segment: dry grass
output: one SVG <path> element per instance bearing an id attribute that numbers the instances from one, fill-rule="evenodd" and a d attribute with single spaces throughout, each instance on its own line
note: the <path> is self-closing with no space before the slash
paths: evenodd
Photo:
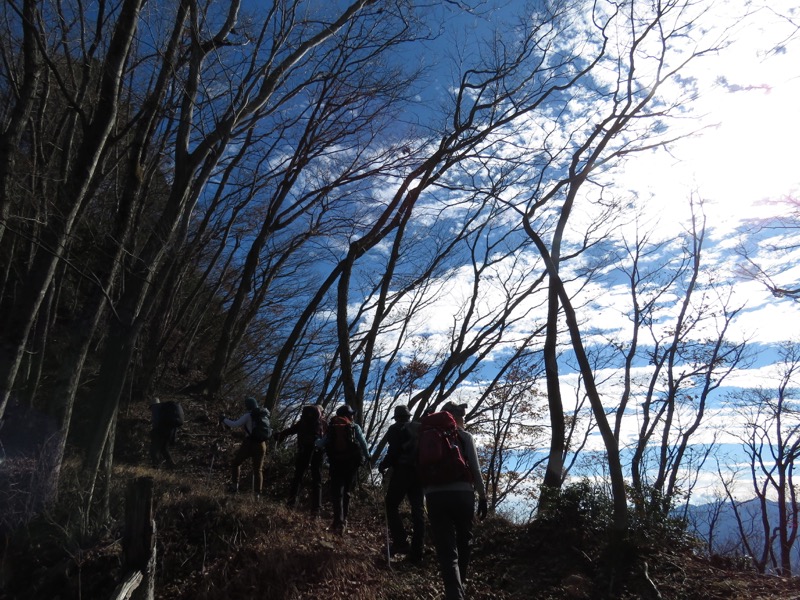
<path id="1" fill-rule="evenodd" d="M 157 539 L 157 567 L 156 596 L 161 600 L 305 600 L 320 599 L 378 600 L 441 599 L 442 587 L 429 544 L 426 564 L 414 567 L 394 558 L 389 568 L 384 552 L 385 528 L 380 491 L 365 480 L 356 492 L 351 506 L 350 531 L 342 537 L 329 532 L 330 511 L 317 518 L 303 510 L 290 510 L 284 505 L 291 452 L 272 456 L 267 479 L 268 498 L 256 499 L 246 493 L 233 496 L 224 493 L 228 458 L 238 442 L 231 433 L 216 428 L 201 400 L 181 398 L 190 421 L 181 434 L 175 454 L 180 467 L 173 471 L 147 468 L 147 407 L 133 409 L 120 424 L 111 511 L 117 520 L 88 537 L 77 535 L 79 495 L 75 486 L 77 464 L 68 465 L 60 507 L 34 518 L 26 508 L 25 476 L 37 466 L 22 462 L 2 465 L 6 478 L 0 478 L 0 503 L 20 510 L 0 511 L 0 521 L 6 525 L 0 564 L 0 600 L 107 599 L 120 577 L 120 546 L 124 491 L 128 482 L 140 476 L 153 476 Z M 600 553 L 581 532 L 561 530 L 541 523 L 520 527 L 496 518 L 477 526 L 468 593 L 471 600 L 566 600 L 645 597 L 633 578 L 623 594 L 609 595 Z M 739 571 L 723 571 L 688 553 L 665 548 L 648 557 L 650 573 L 665 600 L 720 600 L 725 599 L 800 600 L 800 585 L 797 580 L 779 580 Z"/>

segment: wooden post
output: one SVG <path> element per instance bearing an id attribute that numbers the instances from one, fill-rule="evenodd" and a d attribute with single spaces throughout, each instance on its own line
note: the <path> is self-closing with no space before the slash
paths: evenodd
<path id="1" fill-rule="evenodd" d="M 155 546 L 156 534 L 155 521 L 153 517 L 153 479 L 149 477 L 139 477 L 130 483 L 126 493 L 125 526 L 122 543 L 122 554 L 124 571 L 128 580 L 138 572 L 142 575 L 141 583 L 126 592 L 132 600 L 153 600 L 155 583 L 156 550 Z"/>

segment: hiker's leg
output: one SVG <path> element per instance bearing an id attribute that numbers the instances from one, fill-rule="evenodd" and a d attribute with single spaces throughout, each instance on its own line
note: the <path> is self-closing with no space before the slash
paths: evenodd
<path id="1" fill-rule="evenodd" d="M 386 518 L 391 538 L 393 545 L 396 549 L 407 544 L 407 533 L 403 525 L 399 510 L 406 493 L 406 482 L 407 478 L 403 472 L 399 469 L 395 467 L 392 471 L 385 497 Z"/>
<path id="2" fill-rule="evenodd" d="M 258 495 L 262 493 L 263 489 L 263 471 L 266 454 L 266 442 L 251 442 L 252 446 L 252 462 L 254 482 L 254 486 L 253 493 Z"/>
<path id="3" fill-rule="evenodd" d="M 169 447 L 170 443 L 174 443 L 175 433 L 174 427 L 161 432 L 161 438 L 162 438 L 160 450 L 161 454 L 168 466 L 174 466 L 174 462 L 169 451 Z"/>
<path id="4" fill-rule="evenodd" d="M 311 494 L 312 510 L 316 512 L 320 510 L 322 502 L 322 474 L 323 452 L 315 449 L 312 452 L 310 467 L 311 473 L 312 487 Z"/>
<path id="5" fill-rule="evenodd" d="M 412 560 L 418 560 L 422 558 L 424 546 L 425 528 L 424 497 L 423 490 L 413 469 L 409 476 L 409 485 L 407 493 L 411 510 L 412 527 L 411 556 Z"/>
<path id="6" fill-rule="evenodd" d="M 458 492 L 454 493 L 453 514 L 456 530 L 460 579 L 464 583 L 467 577 L 467 573 L 471 555 L 471 548 L 473 536 L 474 506 L 474 492 Z"/>
<path id="7" fill-rule="evenodd" d="M 250 455 L 247 445 L 247 440 L 244 440 L 237 450 L 233 458 L 231 465 L 231 485 L 234 489 L 238 489 L 239 478 L 240 476 L 240 468 L 243 463 Z"/>
<path id="8" fill-rule="evenodd" d="M 333 527 L 340 527 L 343 523 L 343 498 L 345 485 L 344 484 L 344 475 L 341 463 L 335 462 L 330 463 L 330 474 L 331 496 L 333 507 Z"/>
<path id="9" fill-rule="evenodd" d="M 158 467 L 160 462 L 159 458 L 160 452 L 160 441 L 159 432 L 153 428 L 150 433 L 150 455 L 151 463 L 153 467 Z"/>
<path id="10" fill-rule="evenodd" d="M 342 522 L 346 523 L 349 513 L 350 500 L 351 496 L 351 492 L 355 484 L 358 471 L 358 463 L 347 463 L 345 467 L 342 501 Z"/>
<path id="11" fill-rule="evenodd" d="M 301 488 L 303 477 L 310 463 L 313 447 L 298 445 L 295 457 L 295 464 L 294 473 L 290 488 L 288 503 L 291 507 L 295 505 Z"/>
<path id="12" fill-rule="evenodd" d="M 426 500 L 431 533 L 436 550 L 441 574 L 445 589 L 445 600 L 465 600 L 464 591 L 460 577 L 455 524 L 452 513 L 454 492 L 437 492 L 426 495 Z"/>

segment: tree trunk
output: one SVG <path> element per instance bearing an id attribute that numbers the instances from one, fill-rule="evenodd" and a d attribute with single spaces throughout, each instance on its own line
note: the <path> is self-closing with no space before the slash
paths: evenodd
<path id="1" fill-rule="evenodd" d="M 98 375 L 97 387 L 92 394 L 92 399 L 97 410 L 96 422 L 93 434 L 83 458 L 85 505 L 88 510 L 93 503 L 97 478 L 99 474 L 105 446 L 108 442 L 127 375 L 141 323 L 125 327 L 122 323 L 113 323 L 104 350 L 104 359 Z"/>
<path id="2" fill-rule="evenodd" d="M 544 486 L 553 490 L 560 489 L 563 481 L 563 475 L 565 440 L 565 427 L 563 405 L 560 390 L 559 372 L 557 358 L 557 328 L 559 309 L 558 296 L 551 281 L 548 296 L 548 314 L 546 336 L 543 351 L 546 376 L 547 395 L 551 433 L 551 438 L 547 464 L 543 482 Z"/>
<path id="3" fill-rule="evenodd" d="M 137 573 L 141 573 L 142 581 L 132 592 L 131 599 L 136 600 L 150 600 L 154 599 L 156 559 L 156 527 L 153 512 L 153 479 L 148 477 L 139 477 L 130 483 L 126 494 L 125 525 L 122 546 L 123 573 L 126 573 L 126 582 Z"/>
<path id="4" fill-rule="evenodd" d="M 36 21 L 36 0 L 25 0 L 22 10 L 22 23 L 23 39 L 22 48 L 24 77 L 18 93 L 18 99 L 11 110 L 4 131 L 0 137 L 0 240 L 1 242 L 6 228 L 13 196 L 10 180 L 14 175 L 15 160 L 18 147 L 34 105 L 34 98 L 41 76 L 42 66 L 39 54 L 38 33 L 34 25 Z"/>
<path id="5" fill-rule="evenodd" d="M 584 348 L 576 315 L 570 299 L 558 274 L 558 270 L 541 238 L 531 228 L 526 227 L 546 265 L 551 283 L 556 291 L 564 311 L 572 346 L 582 375 L 587 396 L 590 402 L 593 414 L 606 449 L 608 467 L 612 493 L 613 513 L 612 527 L 615 540 L 621 541 L 627 532 L 628 526 L 628 510 L 624 476 L 621 463 L 618 444 L 596 387 L 593 372 Z"/>

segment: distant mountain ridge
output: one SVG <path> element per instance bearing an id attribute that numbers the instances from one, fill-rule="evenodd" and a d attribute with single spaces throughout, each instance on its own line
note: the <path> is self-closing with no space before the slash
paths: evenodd
<path id="1" fill-rule="evenodd" d="M 686 511 L 688 522 L 688 530 L 706 542 L 709 553 L 727 556 L 744 556 L 748 554 L 741 535 L 734 508 L 730 501 L 720 503 L 710 503 L 699 505 L 690 505 Z M 753 498 L 736 505 L 743 525 L 744 532 L 750 541 L 750 545 L 754 552 L 760 552 L 763 545 L 764 534 L 762 521 L 760 500 Z M 767 515 L 770 526 L 770 533 L 774 532 L 778 525 L 778 502 L 767 500 Z M 793 570 L 800 566 L 800 540 L 795 545 L 792 554 Z M 776 560 L 779 555 L 776 535 L 776 541 L 772 544 Z"/>

